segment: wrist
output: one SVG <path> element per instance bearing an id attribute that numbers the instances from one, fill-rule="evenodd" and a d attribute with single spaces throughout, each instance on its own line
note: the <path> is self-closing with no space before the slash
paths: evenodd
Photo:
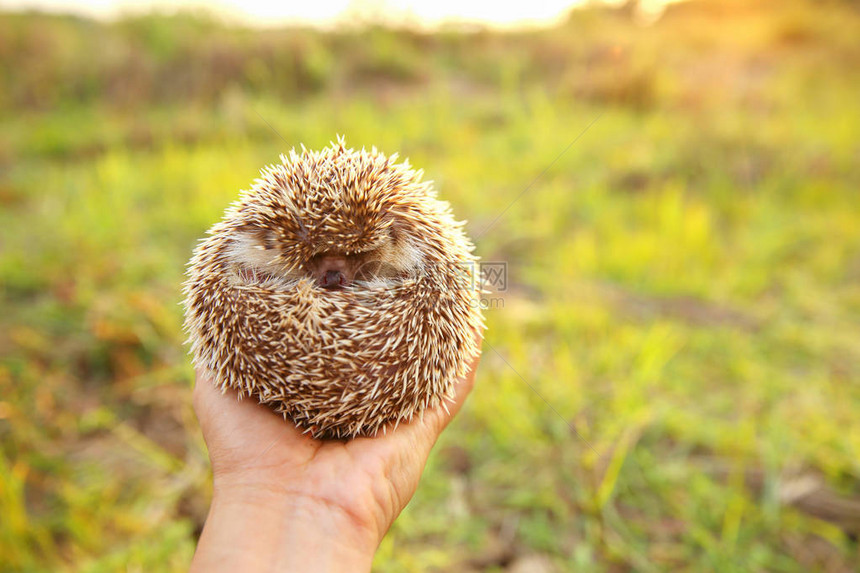
<path id="1" fill-rule="evenodd" d="M 192 571 L 369 571 L 379 540 L 379 534 L 343 507 L 324 498 L 291 491 L 285 488 L 246 479 L 239 483 L 229 483 L 216 479 L 212 504 L 195 556 Z"/>

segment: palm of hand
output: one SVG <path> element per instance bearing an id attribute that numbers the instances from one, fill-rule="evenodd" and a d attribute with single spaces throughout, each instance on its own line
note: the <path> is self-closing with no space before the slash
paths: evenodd
<path id="1" fill-rule="evenodd" d="M 232 393 L 221 394 L 207 377 L 199 373 L 194 392 L 194 405 L 212 461 L 215 488 L 231 488 L 241 490 L 250 496 L 285 495 L 301 503 L 338 512 L 366 535 L 379 541 L 414 493 L 428 455 L 439 434 L 459 409 L 473 386 L 477 357 L 467 376 L 458 382 L 454 401 L 443 408 L 425 412 L 424 417 L 375 438 L 358 438 L 346 442 L 315 440 L 267 408 L 249 399 L 238 401 Z"/>

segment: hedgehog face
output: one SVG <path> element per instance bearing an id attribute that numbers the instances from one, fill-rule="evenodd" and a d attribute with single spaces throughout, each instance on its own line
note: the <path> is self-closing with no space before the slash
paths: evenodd
<path id="1" fill-rule="evenodd" d="M 233 233 L 225 256 L 238 284 L 255 285 L 277 290 L 289 289 L 297 280 L 308 279 L 319 288 L 331 291 L 357 287 L 363 288 L 384 287 L 404 278 L 413 277 L 421 270 L 424 259 L 418 245 L 411 241 L 407 233 L 397 231 L 394 219 L 389 218 L 384 226 L 360 237 L 351 250 L 344 249 L 335 237 L 326 236 L 325 231 L 318 232 L 304 223 L 302 235 L 292 235 L 289 228 L 277 230 L 277 225 L 271 223 L 264 226 L 244 225 Z M 362 229 L 348 223 L 341 228 L 358 236 Z"/>

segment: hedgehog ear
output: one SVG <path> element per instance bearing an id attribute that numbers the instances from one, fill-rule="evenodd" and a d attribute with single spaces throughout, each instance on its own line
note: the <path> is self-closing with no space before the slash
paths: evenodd
<path id="1" fill-rule="evenodd" d="M 274 231 L 251 224 L 246 224 L 239 226 L 236 230 L 237 233 L 252 241 L 258 246 L 265 250 L 269 250 L 274 249 L 277 245 L 277 236 Z"/>

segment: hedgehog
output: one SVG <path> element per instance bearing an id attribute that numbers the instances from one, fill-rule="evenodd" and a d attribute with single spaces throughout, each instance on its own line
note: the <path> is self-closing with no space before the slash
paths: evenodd
<path id="1" fill-rule="evenodd" d="M 378 151 L 349 149 L 341 137 L 321 151 L 293 150 L 265 169 L 198 244 L 190 260 L 185 285 L 185 326 L 195 367 L 205 369 L 222 392 L 233 391 L 266 405 L 315 438 L 348 439 L 360 436 L 374 436 L 451 400 L 456 379 L 465 375 L 479 348 L 476 332 L 483 328 L 474 248 L 447 202 L 440 201 L 431 182 L 423 181 L 423 172 Z"/>

